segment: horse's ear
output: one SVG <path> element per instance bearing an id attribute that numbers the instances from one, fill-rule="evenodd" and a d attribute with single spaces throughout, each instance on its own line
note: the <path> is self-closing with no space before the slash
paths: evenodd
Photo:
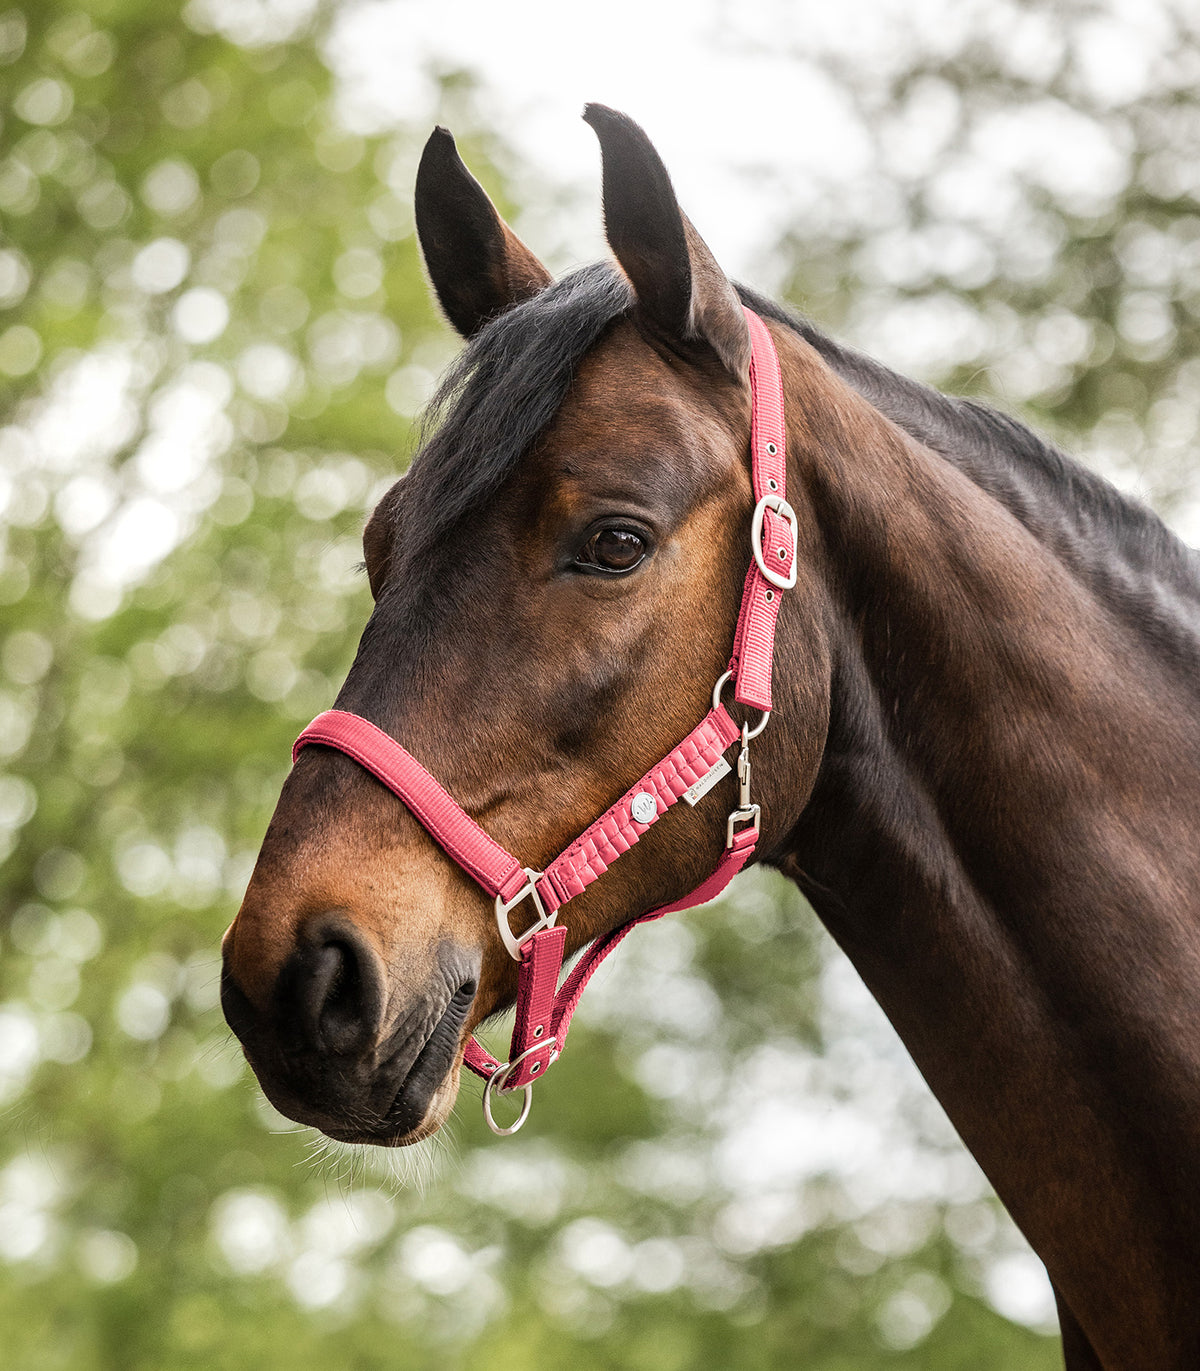
<path id="1" fill-rule="evenodd" d="M 462 162 L 450 131 L 438 126 L 427 140 L 417 171 L 415 191 L 415 214 L 418 236 L 432 285 L 449 322 L 465 337 L 471 337 L 490 319 L 542 290 L 552 279 L 548 271 L 502 220 L 488 196 Z"/>
<path id="2" fill-rule="evenodd" d="M 680 208 L 664 164 L 643 130 L 626 115 L 598 104 L 588 104 L 583 116 L 596 133 L 601 146 L 603 167 L 603 202 L 607 238 L 617 260 L 635 288 L 637 321 L 652 336 L 679 352 L 707 344 L 734 377 L 746 379 L 751 353 L 749 333 L 738 297 L 708 248 Z"/>

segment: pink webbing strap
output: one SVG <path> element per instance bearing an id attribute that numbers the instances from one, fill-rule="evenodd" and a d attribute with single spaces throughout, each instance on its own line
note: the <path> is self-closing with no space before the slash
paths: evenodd
<path id="1" fill-rule="evenodd" d="M 559 994 L 553 1029 L 560 1053 L 565 1043 L 571 1020 L 585 988 L 600 964 L 636 925 L 657 919 L 669 913 L 681 912 L 716 898 L 742 869 L 753 853 L 757 839 L 757 832 L 751 828 L 736 834 L 732 845 L 722 855 L 714 872 L 694 890 L 677 900 L 663 905 L 632 920 L 594 943 L 572 971 Z"/>
<path id="2" fill-rule="evenodd" d="M 777 353 L 770 334 L 760 317 L 746 308 L 745 313 L 752 343 L 750 377 L 752 396 L 751 452 L 753 489 L 756 506 L 766 501 L 786 502 L 786 452 L 782 377 Z M 763 575 L 757 560 L 752 561 L 745 582 L 730 668 L 735 680 L 735 700 L 767 712 L 772 708 L 771 681 L 775 631 L 781 596 L 780 588 Z M 776 509 L 764 507 L 759 545 L 765 563 L 783 579 L 791 575 L 797 551 L 789 523 Z"/>
<path id="3" fill-rule="evenodd" d="M 324 744 L 345 752 L 396 794 L 444 850 L 491 895 L 511 900 L 525 883 L 524 868 L 467 815 L 423 766 L 388 734 L 360 716 L 333 709 L 315 718 L 293 745 L 293 761 L 305 745 Z M 724 706 L 717 705 L 675 749 L 648 771 L 549 866 L 537 885 L 547 912 L 552 912 L 592 883 L 692 786 L 706 777 L 740 733 Z M 754 830 L 746 830 L 722 858 L 717 870 L 691 896 L 637 918 L 593 946 L 560 993 L 557 989 L 567 931 L 562 927 L 543 929 L 523 943 L 514 1029 L 508 1061 L 516 1064 L 504 1082 L 506 1091 L 529 1084 L 543 1072 L 560 1049 L 580 993 L 595 968 L 635 924 L 713 898 L 745 863 L 753 847 Z M 463 1056 L 466 1066 L 487 1079 L 502 1067 L 472 1037 Z M 633 817 L 633 800 L 642 793 L 652 796 L 656 809 L 644 822 Z"/>
<path id="4" fill-rule="evenodd" d="M 546 909 L 555 909 L 578 894 L 607 870 L 608 866 L 631 847 L 687 790 L 710 773 L 722 755 L 739 738 L 739 729 L 723 706 L 717 705 L 676 748 L 640 778 L 631 788 L 556 858 L 547 867 L 538 888 Z M 643 821 L 635 817 L 633 810 L 635 798 L 644 792 L 654 800 L 654 811 Z"/>
<path id="5" fill-rule="evenodd" d="M 561 1051 L 577 1002 L 591 974 L 636 924 L 713 899 L 741 868 L 752 852 L 757 833 L 752 828 L 739 834 L 713 874 L 695 891 L 676 903 L 648 912 L 593 943 L 561 990 L 556 992 L 564 951 L 565 931 L 558 927 L 535 932 L 523 945 L 513 1032 L 508 1059 L 512 1066 L 503 1080 L 506 1091 L 532 1084 Z M 681 743 L 642 777 L 548 866 L 536 886 L 545 908 L 551 913 L 588 887 L 691 787 L 706 777 L 741 733 L 723 706 L 715 706 Z M 464 1051 L 464 1065 L 487 1081 L 503 1066 L 473 1036 Z M 654 799 L 654 811 L 642 821 L 634 817 L 634 800 L 643 793 Z"/>
<path id="6" fill-rule="evenodd" d="M 635 927 L 674 912 L 680 912 L 715 899 L 746 864 L 754 850 L 757 834 L 753 828 L 738 833 L 719 861 L 716 869 L 701 885 L 687 895 L 642 914 L 591 943 L 556 995 L 551 991 L 547 1002 L 545 988 L 556 985 L 562 958 L 565 929 L 560 926 L 534 934 L 522 966 L 522 983 L 526 966 L 530 966 L 529 984 L 536 982 L 543 993 L 537 995 L 535 1012 L 525 1023 L 519 991 L 513 1037 L 508 1061 L 520 1063 L 505 1080 L 505 1090 L 530 1084 L 564 1048 L 570 1024 L 584 990 L 597 969 Z M 487 1082 L 503 1065 L 472 1036 L 464 1053 L 464 1065 Z M 547 1037 L 545 1054 L 530 1051 L 543 1035 L 533 1036 L 541 1026 Z M 531 988 L 530 1003 L 535 998 Z"/>
<path id="7" fill-rule="evenodd" d="M 558 1000 L 558 980 L 564 953 L 566 929 L 563 925 L 537 932 L 524 947 L 519 977 L 514 1023 L 508 1059 L 514 1066 L 505 1082 L 505 1088 L 514 1088 L 528 1084 L 544 1072 L 560 1049 L 553 1028 Z M 464 1064 L 487 1080 L 502 1064 L 494 1063 L 482 1071 L 475 1061 L 490 1057 L 473 1035 L 464 1052 Z"/>
<path id="8" fill-rule="evenodd" d="M 404 803 L 449 856 L 493 896 L 511 899 L 524 885 L 524 872 L 517 860 L 481 829 L 456 803 L 426 769 L 389 735 L 361 716 L 338 710 L 329 710 L 316 717 L 297 738 L 293 748 L 293 761 L 308 744 L 325 744 L 346 753 L 393 791 Z"/>

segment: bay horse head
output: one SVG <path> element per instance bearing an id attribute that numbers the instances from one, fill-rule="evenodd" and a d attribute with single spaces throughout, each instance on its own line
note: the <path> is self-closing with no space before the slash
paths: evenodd
<path id="1" fill-rule="evenodd" d="M 617 263 L 583 268 L 556 282 L 501 219 L 441 128 L 428 141 L 416 179 L 416 221 L 429 276 L 447 317 L 469 343 L 441 392 L 444 422 L 374 511 L 364 533 L 365 564 L 375 604 L 336 708 L 372 722 L 429 770 L 462 808 L 523 864 L 537 870 L 695 727 L 725 669 L 738 620 L 755 499 L 749 458 L 751 339 L 740 297 L 678 205 L 666 170 L 643 132 L 623 115 L 592 105 L 585 115 L 602 143 L 605 229 Z M 516 996 L 519 970 L 502 943 L 491 901 L 376 778 L 336 749 L 308 746 L 287 778 L 241 907 L 224 940 L 223 1005 L 265 1092 L 283 1113 L 339 1139 L 400 1146 L 434 1133 L 453 1107 L 468 1033 Z M 785 834 L 817 775 L 828 713 L 829 675 L 812 528 L 799 509 L 790 635 L 805 640 L 804 662 L 791 664 L 760 759 L 761 855 Z M 671 813 L 565 913 L 566 955 L 702 883 L 724 852 L 738 781 L 729 776 L 705 803 Z M 786 783 L 771 779 L 771 755 L 787 755 Z"/>
<path id="2" fill-rule="evenodd" d="M 336 1138 L 399 1145 L 429 1135 L 448 1116 L 464 1062 L 499 1089 L 522 1085 L 547 1063 L 595 953 L 589 950 L 554 1000 L 550 1038 L 539 1037 L 563 952 L 610 947 L 635 920 L 700 897 L 752 850 L 742 821 L 761 824 L 754 854 L 797 882 L 891 1020 L 948 1115 L 1052 1276 L 1071 1369 L 1200 1366 L 1200 841 L 1200 561 L 1153 516 L 1010 418 L 904 379 L 728 281 L 678 206 L 664 167 L 641 131 L 621 115 L 592 105 L 586 115 L 602 142 L 605 227 L 616 260 L 555 281 L 501 221 L 441 130 L 428 143 L 417 178 L 417 227 L 437 297 L 469 345 L 441 391 L 445 421 L 371 516 L 363 541 L 375 606 L 335 710 L 307 729 L 224 949 L 224 1009 L 271 1101 Z M 517 998 L 517 1033 L 509 1063 L 481 1060 L 471 1030 Z M 599 884 L 552 880 L 569 841 L 600 814 L 601 835 L 586 859 Z M 743 666 L 778 630 L 774 697 L 751 694 Z M 724 776 L 695 731 L 711 721 L 722 747 L 743 739 L 737 774 Z M 692 808 L 671 808 L 654 768 L 671 760 L 671 786 L 690 766 Z M 754 807 L 747 763 L 761 708 L 775 713 L 754 754 Z M 506 924 L 510 906 L 526 917 L 542 892 L 533 933 Z M 736 699 L 719 700 L 727 661 L 735 670 Z M 774 413 L 778 440 L 761 443 L 761 420 Z M 496 869 L 471 868 L 485 842 Z"/>

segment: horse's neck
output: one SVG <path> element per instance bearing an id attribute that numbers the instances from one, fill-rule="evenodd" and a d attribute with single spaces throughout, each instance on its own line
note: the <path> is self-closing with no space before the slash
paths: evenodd
<path id="1" fill-rule="evenodd" d="M 824 763 L 811 799 L 779 856 L 781 869 L 797 878 L 892 1020 L 934 1090 L 1112 1367 L 1200 1364 L 1200 1323 L 1183 1269 L 1200 1255 L 1200 871 L 1195 832 L 1200 811 L 1200 722 L 1183 678 L 1003 507 L 943 458 L 911 441 L 803 354 L 788 352 L 794 462 L 823 537 L 833 704 Z M 807 650 L 784 625 L 777 706 L 786 699 L 787 663 Z"/>

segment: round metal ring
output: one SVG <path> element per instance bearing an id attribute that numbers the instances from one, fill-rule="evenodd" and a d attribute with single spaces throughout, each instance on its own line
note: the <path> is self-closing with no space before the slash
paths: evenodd
<path id="1" fill-rule="evenodd" d="M 720 696 L 724 686 L 732 677 L 732 671 L 727 670 L 717 681 L 712 694 L 712 706 L 715 710 L 720 704 Z"/>
<path id="2" fill-rule="evenodd" d="M 512 1072 L 529 1056 L 545 1050 L 549 1044 L 546 1039 L 535 1043 L 511 1061 L 501 1066 L 486 1082 L 484 1091 L 483 1104 L 485 1119 L 493 1132 L 500 1136 L 508 1136 L 519 1130 L 529 1115 L 532 1101 L 532 1082 L 522 1087 L 524 1099 L 520 1115 L 512 1125 L 506 1128 L 499 1127 L 495 1122 L 491 1112 L 491 1093 L 503 1094 L 507 1092 L 504 1084 Z M 548 1065 L 558 1058 L 558 1048 L 552 1047 Z"/>
<path id="3" fill-rule="evenodd" d="M 523 1087 L 523 1102 L 519 1116 L 511 1125 L 504 1127 L 498 1125 L 493 1116 L 491 1106 L 492 1089 L 497 1089 L 496 1081 L 506 1077 L 511 1067 L 505 1065 L 486 1081 L 482 1100 L 484 1117 L 491 1131 L 498 1136 L 509 1136 L 517 1132 L 523 1125 L 527 1119 L 531 1110 L 533 1090 L 531 1084 Z"/>
<path id="4" fill-rule="evenodd" d="M 744 738 L 747 742 L 755 738 L 761 734 L 765 728 L 771 716 L 771 710 L 762 711 L 759 723 L 752 729 L 747 729 L 744 733 Z"/>
<path id="5" fill-rule="evenodd" d="M 753 729 L 747 729 L 747 725 L 743 725 L 745 741 L 756 738 L 764 729 L 773 711 L 764 710 L 758 723 Z M 712 699 L 712 706 L 715 710 L 719 706 L 721 693 L 725 685 L 733 676 L 733 672 L 727 670 L 718 680 L 714 688 Z"/>

